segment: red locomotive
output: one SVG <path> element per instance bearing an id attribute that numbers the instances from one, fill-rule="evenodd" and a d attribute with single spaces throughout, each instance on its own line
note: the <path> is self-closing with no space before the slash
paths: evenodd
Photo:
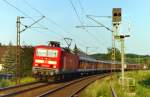
<path id="1" fill-rule="evenodd" d="M 49 46 L 42 45 L 38 46 L 35 46 L 34 55 L 33 67 L 32 70 L 33 68 L 33 73 L 37 75 L 51 76 L 56 75 L 60 75 L 72 73 L 76 72 L 76 71 L 78 67 L 79 61 L 78 62 L 79 58 L 78 56 L 74 54 L 69 52 L 69 51 L 64 49 L 60 47 L 59 42 L 56 42 L 52 41 Z"/>
<path id="2" fill-rule="evenodd" d="M 112 61 L 103 61 L 97 60 L 87 56 L 84 54 L 77 54 L 73 53 L 67 49 L 61 48 L 59 42 L 52 41 L 51 40 L 50 45 L 46 46 L 45 45 L 35 46 L 34 55 L 33 67 L 33 71 L 34 75 L 35 75 L 46 78 L 55 77 L 62 79 L 66 77 L 81 76 L 83 75 L 100 73 L 109 72 L 112 70 L 110 69 L 117 71 L 121 69 L 121 66 L 119 62 L 117 62 L 114 64 L 112 64 Z M 128 65 L 127 68 L 128 69 L 132 68 L 133 70 L 133 64 L 132 66 Z M 139 69 L 137 66 L 136 69 Z"/>

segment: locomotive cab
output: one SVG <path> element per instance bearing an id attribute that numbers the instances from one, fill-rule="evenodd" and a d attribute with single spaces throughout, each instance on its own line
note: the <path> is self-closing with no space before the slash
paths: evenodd
<path id="1" fill-rule="evenodd" d="M 49 46 L 42 45 L 40 46 L 36 46 L 34 50 L 34 57 L 33 66 L 32 70 L 33 68 L 33 73 L 36 74 L 47 75 L 51 75 L 51 76 L 58 73 L 58 71 L 60 66 L 61 48 L 60 48 L 58 43 L 51 42 L 49 45 Z"/>

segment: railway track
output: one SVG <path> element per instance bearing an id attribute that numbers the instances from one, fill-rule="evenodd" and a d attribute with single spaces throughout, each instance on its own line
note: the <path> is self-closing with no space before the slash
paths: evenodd
<path id="1" fill-rule="evenodd" d="M 22 86 L 23 87 L 19 86 L 18 88 L 8 89 L 2 91 L 0 92 L 4 94 L 0 96 L 1 97 L 74 97 L 74 95 L 75 95 L 80 91 L 91 83 L 96 80 L 104 77 L 108 75 L 95 75 L 87 77 L 86 77 L 74 80 L 68 82 L 64 82 L 60 83 L 62 82 L 57 83 L 51 82 L 53 83 L 36 83 L 28 85 Z"/>
<path id="2" fill-rule="evenodd" d="M 49 91 L 43 94 L 38 96 L 39 97 L 78 97 L 77 94 L 90 84 L 97 80 L 102 78 L 108 75 L 108 74 L 106 75 L 101 75 L 91 76 L 84 78 L 79 79 L 68 83 L 55 89 Z"/>
<path id="3" fill-rule="evenodd" d="M 27 91 L 29 89 L 35 88 L 47 85 L 47 83 L 41 82 L 35 82 L 31 83 L 25 84 L 14 86 L 4 88 L 0 88 L 0 97 L 9 97 L 15 95 L 24 91 Z"/>

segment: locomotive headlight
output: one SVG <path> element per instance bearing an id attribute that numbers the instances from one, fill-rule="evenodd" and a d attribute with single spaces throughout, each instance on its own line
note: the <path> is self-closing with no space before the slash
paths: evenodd
<path id="1" fill-rule="evenodd" d="M 56 68 L 56 65 L 54 65 L 53 68 Z"/>
<path id="2" fill-rule="evenodd" d="M 0 64 L 0 72 L 3 68 L 3 64 Z"/>
<path id="3" fill-rule="evenodd" d="M 48 64 L 53 64 L 53 65 L 57 64 L 57 61 L 48 61 Z"/>
<path id="4" fill-rule="evenodd" d="M 35 60 L 36 63 L 44 63 L 44 60 Z"/>
<path id="5" fill-rule="evenodd" d="M 35 64 L 35 66 L 38 66 L 38 64 Z"/>

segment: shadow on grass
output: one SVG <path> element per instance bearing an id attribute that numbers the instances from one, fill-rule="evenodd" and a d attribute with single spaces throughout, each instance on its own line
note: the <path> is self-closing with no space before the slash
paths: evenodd
<path id="1" fill-rule="evenodd" d="M 150 77 L 148 78 L 147 78 L 144 80 L 138 82 L 139 84 L 147 88 L 150 88 Z"/>

